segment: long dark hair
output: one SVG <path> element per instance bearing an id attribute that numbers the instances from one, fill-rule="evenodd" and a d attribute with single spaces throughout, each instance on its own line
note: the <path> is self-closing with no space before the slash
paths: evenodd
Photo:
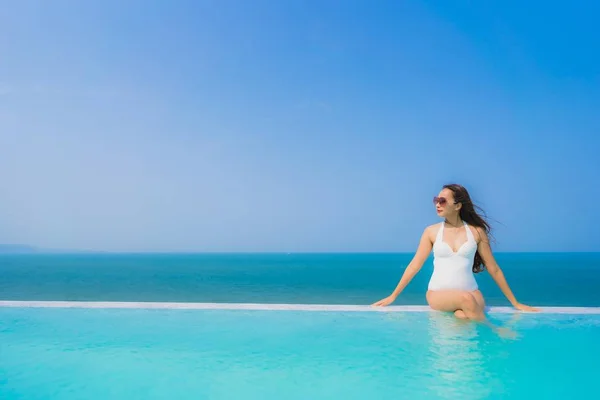
<path id="1" fill-rule="evenodd" d="M 474 204 L 466 188 L 458 184 L 448 184 L 443 186 L 443 188 L 452 191 L 454 196 L 454 202 L 462 204 L 459 214 L 461 219 L 468 224 L 477 227 L 482 228 L 488 235 L 491 230 L 491 226 L 486 220 L 487 217 L 485 213 L 481 208 Z M 485 266 L 478 250 L 475 255 L 472 269 L 474 273 L 484 272 Z"/>

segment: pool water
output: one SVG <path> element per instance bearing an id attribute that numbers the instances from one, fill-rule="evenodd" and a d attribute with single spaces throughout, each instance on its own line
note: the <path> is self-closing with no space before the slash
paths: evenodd
<path id="1" fill-rule="evenodd" d="M 452 316 L 434 312 L 361 312 L 134 309 L 38 308 L 0 308 L 0 398 L 4 400 L 23 399 L 286 399 L 520 399 L 533 398 L 548 399 L 587 398 L 597 391 L 596 381 L 600 356 L 600 315 L 544 314 L 492 314 L 492 322 L 512 329 L 517 336 L 511 339 L 500 336 L 486 326 L 456 320 Z"/>

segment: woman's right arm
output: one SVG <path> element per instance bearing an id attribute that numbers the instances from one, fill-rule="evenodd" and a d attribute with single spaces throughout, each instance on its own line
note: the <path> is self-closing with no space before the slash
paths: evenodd
<path id="1" fill-rule="evenodd" d="M 394 302 L 398 296 L 410 282 L 419 271 L 428 257 L 432 249 L 433 244 L 430 238 L 430 231 L 431 227 L 427 227 L 422 234 L 418 248 L 413 258 L 405 270 L 399 282 L 391 295 L 373 304 L 373 306 L 386 306 Z"/>

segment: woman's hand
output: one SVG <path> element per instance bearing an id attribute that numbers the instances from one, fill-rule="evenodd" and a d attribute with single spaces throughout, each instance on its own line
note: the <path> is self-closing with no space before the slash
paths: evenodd
<path id="1" fill-rule="evenodd" d="M 537 308 L 526 305 L 519 303 L 518 303 L 514 305 L 515 308 L 521 311 L 532 312 L 537 312 L 541 311 Z"/>
<path id="2" fill-rule="evenodd" d="M 396 300 L 396 296 L 392 295 L 391 295 L 371 305 L 374 306 L 386 306 L 392 303 Z"/>

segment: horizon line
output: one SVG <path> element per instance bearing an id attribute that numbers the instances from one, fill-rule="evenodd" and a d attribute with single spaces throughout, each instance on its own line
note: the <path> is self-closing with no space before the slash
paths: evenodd
<path id="1" fill-rule="evenodd" d="M 229 251 L 212 251 L 190 250 L 95 250 L 73 249 L 56 249 L 38 248 L 31 246 L 25 251 L 2 251 L 1 247 L 6 245 L 0 245 L 0 255 L 15 254 L 117 254 L 188 254 L 192 255 L 211 254 L 284 254 L 292 255 L 297 254 L 403 254 L 415 254 L 415 251 L 401 251 L 383 250 L 379 251 L 373 250 L 358 251 L 348 250 L 344 251 L 338 250 L 328 250 L 318 251 L 314 250 L 298 251 L 264 251 L 260 250 L 252 251 L 243 251 L 239 250 Z M 569 250 L 501 250 L 499 251 L 494 251 L 494 254 L 559 254 L 563 253 L 578 254 L 600 254 L 600 250 L 577 250 L 573 251 Z"/>

